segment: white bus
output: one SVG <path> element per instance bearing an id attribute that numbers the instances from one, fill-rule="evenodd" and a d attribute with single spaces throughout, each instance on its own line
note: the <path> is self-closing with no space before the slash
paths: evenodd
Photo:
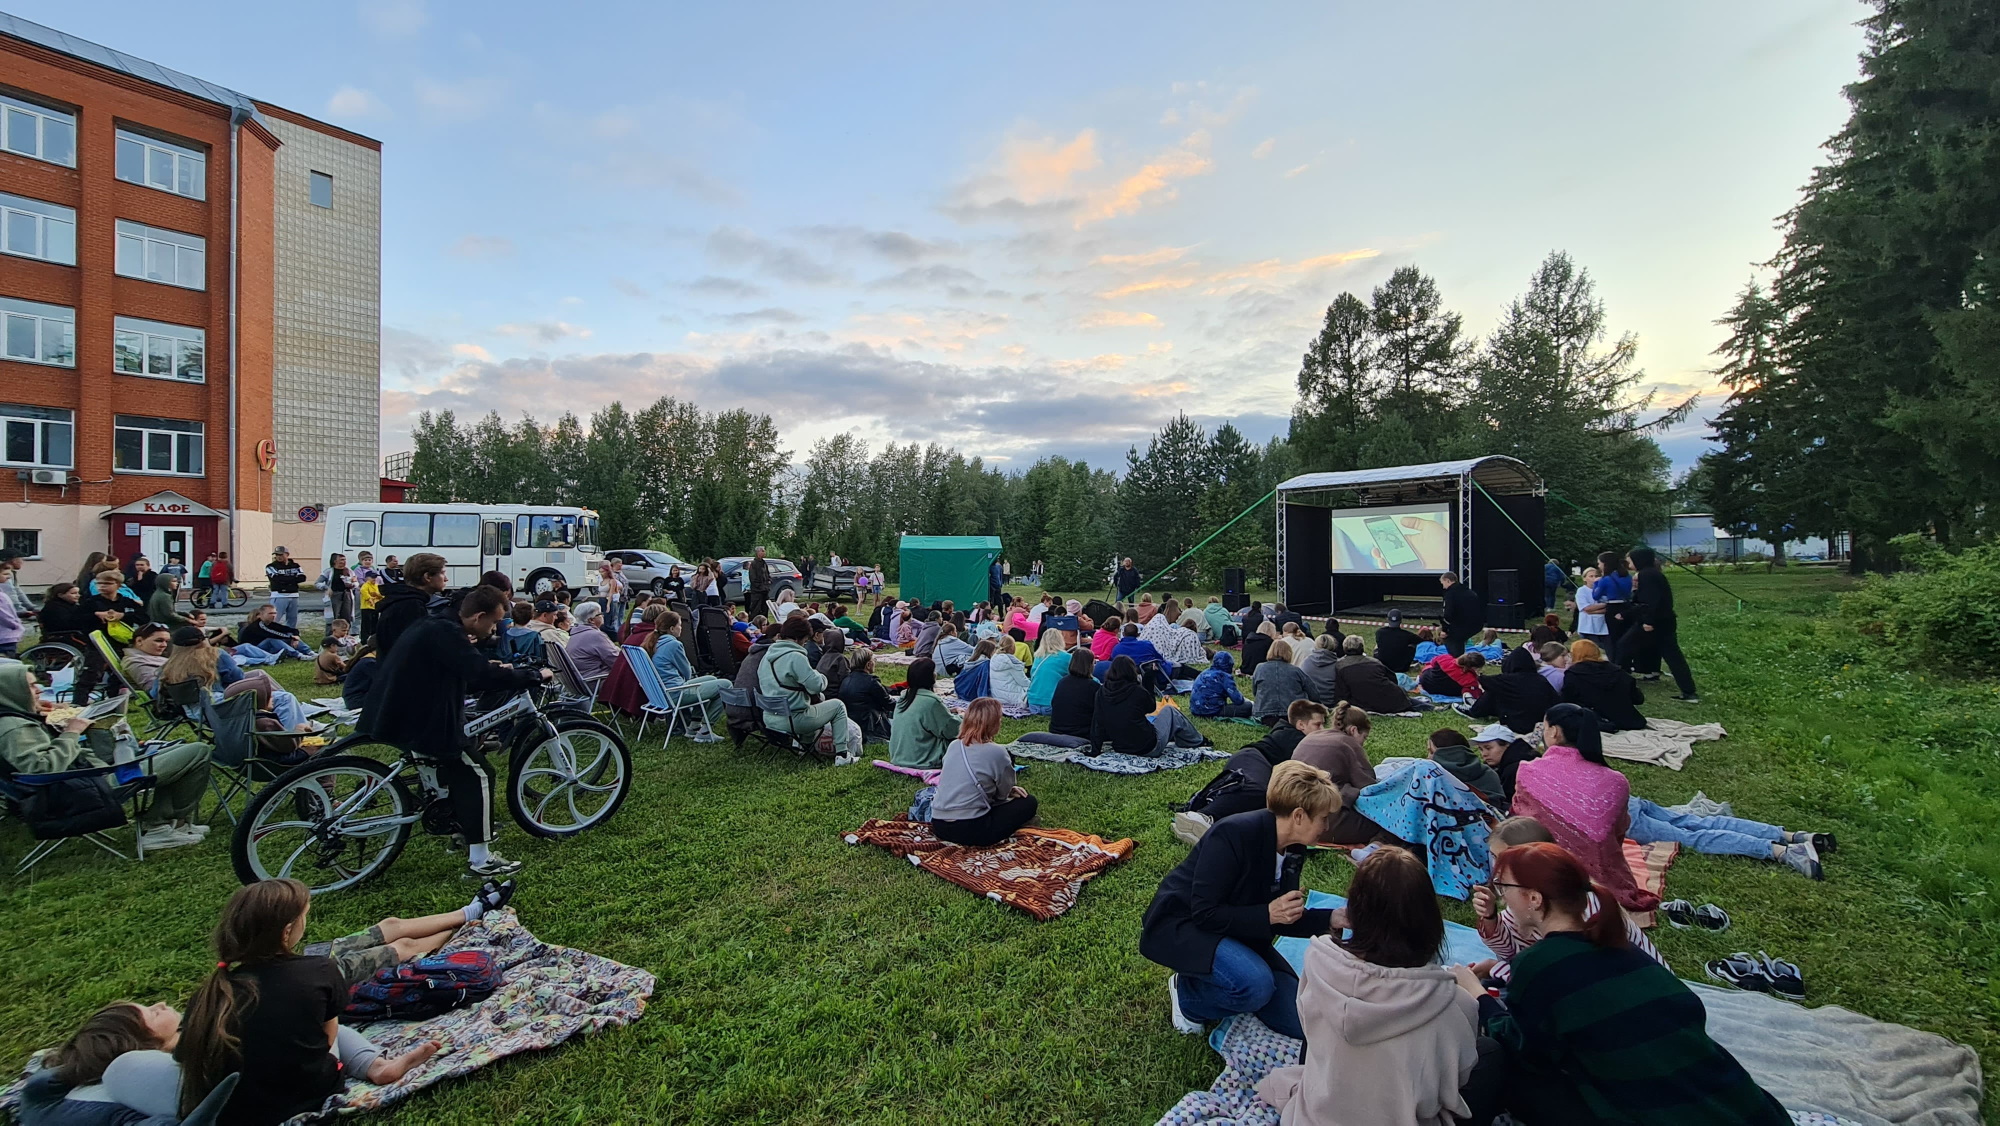
<path id="1" fill-rule="evenodd" d="M 362 551 L 370 552 L 379 567 L 392 555 L 403 561 L 420 552 L 436 553 L 447 560 L 451 587 L 475 586 L 484 571 L 497 570 L 509 576 L 518 591 L 539 595 L 551 590 L 558 577 L 573 591 L 595 593 L 604 556 L 596 545 L 598 518 L 593 510 L 567 506 L 394 503 L 355 503 L 333 506 L 326 511 L 321 569 L 335 552 L 344 554 L 351 568 Z"/>

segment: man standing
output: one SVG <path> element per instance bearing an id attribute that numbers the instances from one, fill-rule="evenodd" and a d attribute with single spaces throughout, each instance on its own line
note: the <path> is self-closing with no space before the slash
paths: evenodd
<path id="1" fill-rule="evenodd" d="M 604 600 L 608 634 L 614 640 L 619 640 L 627 611 L 625 597 L 627 585 L 622 573 L 624 564 L 622 559 L 614 556 L 607 560 L 601 573 L 600 584 L 600 593 Z"/>
<path id="2" fill-rule="evenodd" d="M 227 590 L 233 583 L 233 567 L 227 550 L 220 550 L 215 555 L 214 560 L 210 567 L 210 579 L 212 586 L 223 590 L 225 604 L 227 604 Z"/>
<path id="3" fill-rule="evenodd" d="M 1445 633 L 1445 642 L 1448 652 L 1454 657 L 1462 655 L 1466 641 L 1485 627 L 1485 613 L 1483 601 L 1477 592 L 1459 580 L 1454 572 L 1442 572 L 1439 580 L 1444 592 L 1441 619 Z"/>
<path id="4" fill-rule="evenodd" d="M 1544 608 L 1546 612 L 1558 609 L 1557 596 L 1567 576 L 1563 568 L 1554 558 L 1546 560 L 1544 568 L 1544 581 L 1545 593 Z"/>
<path id="5" fill-rule="evenodd" d="M 464 699 L 471 692 L 523 689 L 550 677 L 549 670 L 519 669 L 487 661 L 477 649 L 508 614 L 510 597 L 500 589 L 481 586 L 470 590 L 459 604 L 456 621 L 428 617 L 411 625 L 384 659 L 356 730 L 429 760 L 445 790 L 458 828 L 469 846 L 467 873 L 478 879 L 512 876 L 522 866 L 491 851 L 493 772 L 480 747 L 465 735 Z M 423 555 L 411 558 L 412 571 Z"/>
<path id="6" fill-rule="evenodd" d="M 815 557 L 807 552 L 800 565 L 803 585 L 809 590 L 811 585 L 815 569 Z"/>
<path id="7" fill-rule="evenodd" d="M 301 566 L 293 560 L 287 548 L 280 546 L 274 548 L 272 562 L 265 567 L 270 588 L 272 604 L 287 628 L 296 631 L 298 627 L 300 587 L 306 582 L 306 576 Z"/>
<path id="8" fill-rule="evenodd" d="M 218 557 L 217 552 L 210 552 L 200 564 L 196 572 L 194 580 L 194 590 L 198 596 L 211 589 L 214 584 L 213 573 Z M 206 601 L 204 596 L 200 601 Z"/>
<path id="9" fill-rule="evenodd" d="M 1142 582 L 1142 578 L 1130 557 L 1124 557 L 1114 575 L 1114 583 L 1119 602 L 1129 602 L 1136 594 Z"/>
<path id="10" fill-rule="evenodd" d="M 768 612 L 768 601 L 771 584 L 770 570 L 763 547 L 757 547 L 747 568 L 748 572 L 745 594 L 745 611 L 753 618 Z"/>

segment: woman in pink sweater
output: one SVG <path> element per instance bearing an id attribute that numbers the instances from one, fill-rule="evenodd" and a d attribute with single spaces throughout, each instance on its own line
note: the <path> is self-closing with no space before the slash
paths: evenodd
<path id="1" fill-rule="evenodd" d="M 1628 811 L 1629 780 L 1605 762 L 1596 715 L 1580 705 L 1564 703 L 1549 709 L 1541 727 L 1547 748 L 1542 757 L 1519 767 L 1512 813 L 1533 818 L 1549 830 L 1556 842 L 1582 862 L 1594 882 L 1608 890 L 1627 911 L 1650 911 L 1658 908 L 1659 897 L 1638 887 L 1622 849 L 1630 819 Z"/>

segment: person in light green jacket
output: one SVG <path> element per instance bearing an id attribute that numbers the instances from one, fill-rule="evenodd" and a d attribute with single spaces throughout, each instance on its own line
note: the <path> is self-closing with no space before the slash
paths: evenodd
<path id="1" fill-rule="evenodd" d="M 190 624 L 189 620 L 177 613 L 175 608 L 180 579 L 177 575 L 162 574 L 146 604 L 147 619 L 169 629 Z"/>
<path id="2" fill-rule="evenodd" d="M 90 721 L 73 718 L 58 736 L 43 721 L 38 691 L 31 669 L 16 660 L 0 660 L 0 758 L 13 773 L 27 775 L 49 774 L 111 764 L 110 732 L 90 732 Z M 193 826 L 189 821 L 208 789 L 212 749 L 208 744 L 187 743 L 167 748 L 144 760 L 144 769 L 156 778 L 149 807 L 140 816 L 140 840 L 148 851 L 198 843 L 207 832 L 207 826 Z M 107 744 L 100 748 L 85 744 L 91 735 Z"/>
<path id="3" fill-rule="evenodd" d="M 936 670 L 933 660 L 927 658 L 914 661 L 909 668 L 904 696 L 893 715 L 889 758 L 895 765 L 930 770 L 941 768 L 948 745 L 960 735 L 960 723 L 934 692 Z"/>
<path id="4" fill-rule="evenodd" d="M 1211 596 L 1202 611 L 1207 639 L 1220 644 L 1224 629 L 1234 624 L 1234 620 L 1217 597 Z"/>
<path id="5" fill-rule="evenodd" d="M 778 639 L 768 648 L 758 669 L 758 691 L 761 696 L 785 696 L 794 715 L 767 711 L 763 713 L 764 726 L 774 731 L 791 733 L 803 744 L 808 745 L 831 723 L 840 752 L 860 755 L 861 739 L 859 728 L 850 721 L 843 701 L 830 698 L 814 704 L 811 697 L 827 690 L 827 678 L 813 668 L 803 645 L 815 626 L 804 615 L 787 619 L 779 629 Z"/>

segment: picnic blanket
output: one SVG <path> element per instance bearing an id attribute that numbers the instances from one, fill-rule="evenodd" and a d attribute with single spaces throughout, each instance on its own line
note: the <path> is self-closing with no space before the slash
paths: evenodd
<path id="1" fill-rule="evenodd" d="M 1763 994 L 1689 982 L 1706 1009 L 1708 1033 L 1739 1060 L 1761 1085 L 1789 1109 L 1829 1115 L 1863 1126 L 1973 1126 L 1981 1121 L 1982 1078 L 1978 1057 L 1972 1049 L 1927 1032 L 1875 1020 L 1839 1006 L 1803 1007 Z"/>
<path id="2" fill-rule="evenodd" d="M 504 1057 L 555 1046 L 578 1034 L 626 1025 L 640 1018 L 655 987 L 654 974 L 591 953 L 540 941 L 521 924 L 512 908 L 491 913 L 480 923 L 462 927 L 441 951 L 479 950 L 490 954 L 503 973 L 503 985 L 484 1002 L 423 1021 L 383 1021 L 356 1027 L 388 1055 L 399 1055 L 425 1040 L 440 1041 L 443 1050 L 392 1085 L 380 1086 L 355 1079 L 317 1112 L 292 1119 L 295 1124 L 387 1108 L 434 1084 L 466 1074 Z M 21 1082 L 0 1095 L 0 1118 L 13 1120 Z M 30 1059 L 32 1069 L 42 1053 Z"/>
<path id="3" fill-rule="evenodd" d="M 1623 843 L 1623 852 L 1638 887 L 1665 900 L 1666 873 L 1678 855 L 1681 846 L 1674 842 L 1657 842 L 1641 844 L 1628 838 Z M 1648 911 L 1644 912 L 1628 911 L 1627 915 L 1642 929 L 1649 929 L 1656 925 L 1656 912 Z"/>
<path id="4" fill-rule="evenodd" d="M 1016 742 L 1006 748 L 1016 757 L 1054 763 L 1069 763 L 1093 770 L 1122 775 L 1133 775 L 1185 768 L 1202 762 L 1228 759 L 1229 754 L 1211 747 L 1187 748 L 1171 745 L 1160 756 L 1148 757 L 1108 751 L 1093 757 L 1083 750 L 1063 748 L 1047 744 Z"/>
<path id="5" fill-rule="evenodd" d="M 1472 964 L 1495 957 L 1474 928 L 1446 920 L 1444 959 L 1447 964 Z M 1303 962 L 1309 939 L 1294 937 L 1282 937 L 1276 940 L 1276 948 L 1298 971 L 1303 972 Z M 1307 908 L 1312 909 L 1345 907 L 1346 897 L 1313 890 L 1307 894 Z"/>
<path id="6" fill-rule="evenodd" d="M 1602 737 L 1603 752 L 1605 756 L 1658 765 L 1679 771 L 1693 752 L 1693 743 L 1724 738 L 1726 733 L 1720 724 L 1689 724 L 1682 721 L 1649 717 L 1647 729 L 1605 733 Z"/>
<path id="7" fill-rule="evenodd" d="M 1280 1113 L 1256 1095 L 1255 1086 L 1274 1069 L 1302 1062 L 1302 1042 L 1272 1031 L 1254 1016 L 1246 1014 L 1224 1019 L 1209 1036 L 1209 1044 L 1224 1058 L 1224 1069 L 1209 1090 L 1189 1092 L 1157 1122 L 1157 1126 L 1280 1126 Z M 1789 1109 L 1794 1126 L 1878 1126 L 1889 1120 L 1850 1119 L 1811 1109 Z M 1933 1126 L 1932 1120 L 1908 1119 L 1915 1126 Z M 1938 1126 L 1961 1119 L 1935 1119 Z M 1772 1004 L 1786 1004 L 1767 997 L 1759 998 Z M 1765 1081 L 1754 1067 L 1752 1074 Z M 1713 1015 L 1709 1031 L 1715 1032 Z M 1767 1081 L 1766 1087 L 1779 1094 Z"/>
<path id="8" fill-rule="evenodd" d="M 1129 837 L 1109 844 L 1098 837 L 1060 829 L 1024 829 L 997 845 L 986 848 L 954 845 L 936 839 L 928 824 L 902 820 L 871 819 L 844 838 L 848 844 L 866 843 L 880 847 L 943 879 L 1026 912 L 1043 921 L 1059 916 L 1075 905 L 1084 884 L 1104 870 L 1128 857 L 1136 846 Z"/>
<path id="9" fill-rule="evenodd" d="M 970 703 L 958 695 L 952 686 L 941 680 L 933 690 L 942 703 L 954 714 L 962 714 Z M 1020 704 L 1002 704 L 1002 715 L 1009 718 L 1026 718 L 1035 714 L 1025 702 Z"/>
<path id="10" fill-rule="evenodd" d="M 1379 782 L 1361 791 L 1353 803 L 1356 810 L 1395 837 L 1422 845 L 1432 883 L 1438 894 L 1463 901 L 1470 898 L 1472 888 L 1491 879 L 1492 861 L 1488 845 L 1490 813 L 1483 798 L 1436 763 L 1424 759 L 1394 772 L 1378 775 Z"/>

